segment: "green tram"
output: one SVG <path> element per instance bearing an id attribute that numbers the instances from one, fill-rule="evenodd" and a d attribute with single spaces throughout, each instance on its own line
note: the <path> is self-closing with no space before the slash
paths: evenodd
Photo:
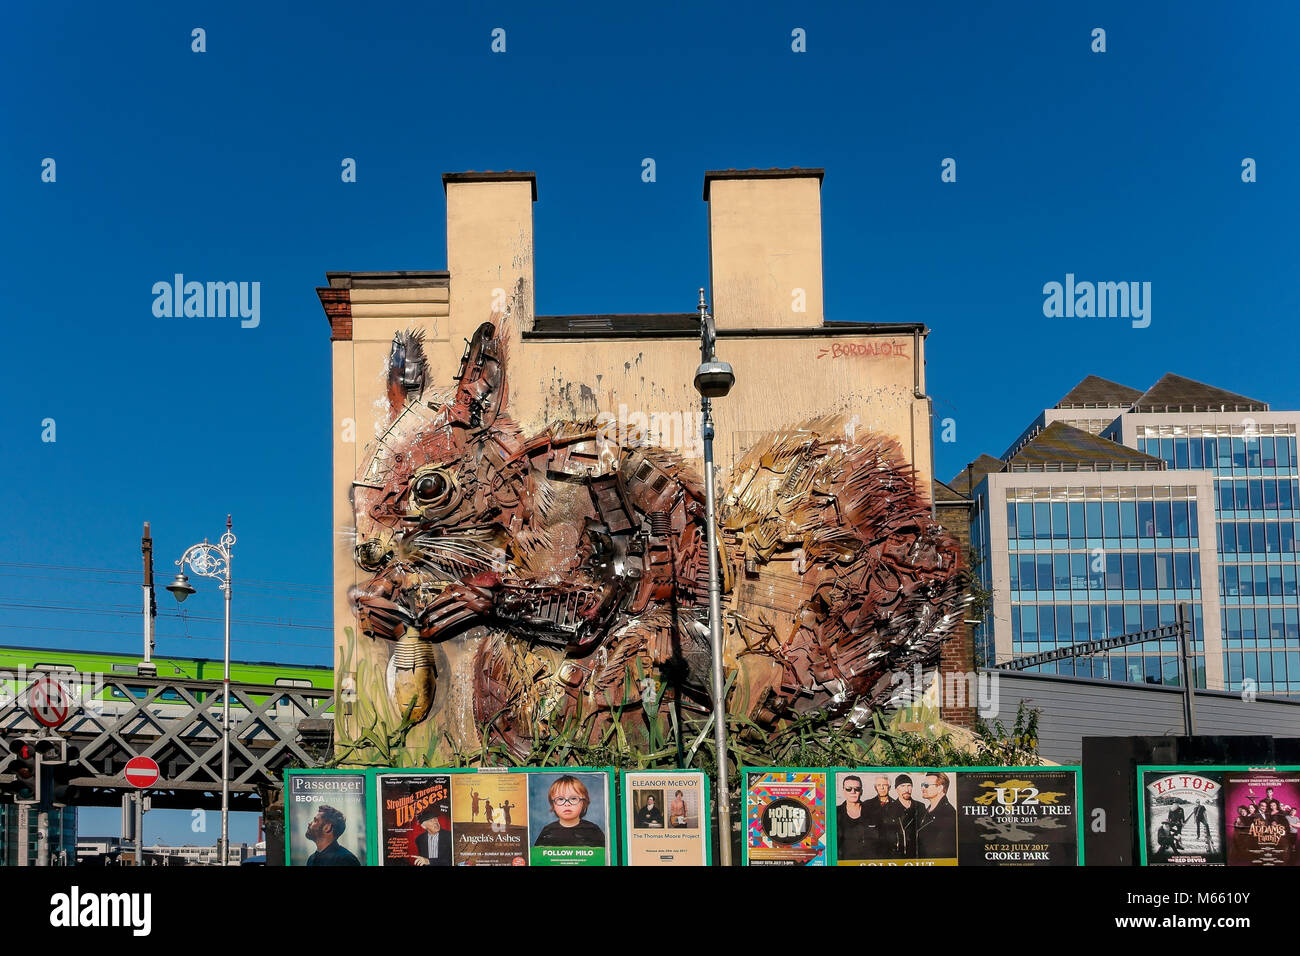
<path id="1" fill-rule="evenodd" d="M 96 698 L 109 713 L 127 707 L 126 693 L 109 683 L 116 680 L 134 697 L 142 699 L 150 692 L 148 685 L 133 686 L 123 679 L 138 676 L 139 655 L 26 647 L 0 646 L 0 701 L 10 702 L 39 676 L 48 675 L 57 679 L 78 699 Z M 334 674 L 332 667 L 236 661 L 232 660 L 230 666 L 232 683 L 333 690 Z M 158 680 L 192 680 L 221 681 L 225 664 L 220 660 L 154 656 L 152 660 Z M 189 710 L 175 691 L 165 691 L 156 697 L 152 710 L 163 717 L 172 709 Z M 252 699 L 260 706 L 268 695 L 252 695 Z M 231 711 L 244 708 L 237 699 L 232 698 Z M 282 697 L 277 705 L 289 706 L 289 698 Z M 201 691 L 194 696 L 202 701 L 207 693 Z"/>

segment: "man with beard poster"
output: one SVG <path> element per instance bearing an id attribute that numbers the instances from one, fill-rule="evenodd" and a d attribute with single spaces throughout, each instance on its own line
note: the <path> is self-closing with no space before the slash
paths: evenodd
<path id="1" fill-rule="evenodd" d="M 452 866 L 451 815 L 451 775 L 395 773 L 378 775 L 380 842 L 379 863 L 383 866 Z"/>
<path id="2" fill-rule="evenodd" d="M 289 866 L 361 866 L 366 864 L 366 777 L 356 772 L 316 772 L 288 771 L 286 775 L 286 861 Z"/>

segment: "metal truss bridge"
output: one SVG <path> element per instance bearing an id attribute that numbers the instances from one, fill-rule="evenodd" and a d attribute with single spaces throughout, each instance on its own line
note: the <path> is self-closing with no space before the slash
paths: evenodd
<path id="1" fill-rule="evenodd" d="M 220 809 L 221 794 L 223 682 L 120 674 L 60 674 L 56 675 L 74 700 L 69 718 L 56 730 L 49 730 L 34 719 L 22 680 L 17 694 L 7 694 L 0 706 L 0 736 L 7 740 L 26 735 L 60 737 L 79 750 L 69 784 L 79 789 L 72 805 L 119 805 L 124 794 L 137 792 L 124 776 L 124 765 L 136 755 L 153 758 L 162 774 L 149 793 L 154 808 Z M 281 787 L 283 768 L 320 766 L 332 738 L 332 688 L 293 687 L 232 682 L 230 693 L 230 810 L 260 811 Z M 0 763 L 0 784 L 14 779 Z M 35 670 L 26 676 L 32 679 L 45 675 Z"/>

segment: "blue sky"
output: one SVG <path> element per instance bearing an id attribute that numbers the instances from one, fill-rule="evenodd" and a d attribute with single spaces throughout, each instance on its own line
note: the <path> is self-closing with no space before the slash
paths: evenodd
<path id="1" fill-rule="evenodd" d="M 1297 8 L 1288 5 L 959 3 L 851 9 L 803 3 L 698 8 L 660 4 L 558 11 L 498 3 L 472 12 L 440 4 L 173 4 L 163 6 L 19 5 L 0 32 L 0 250 L 7 268 L 7 339 L 0 379 L 8 520 L 0 523 L 0 643 L 136 649 L 140 523 L 153 522 L 160 578 L 187 544 L 220 534 L 227 511 L 236 518 L 236 657 L 328 663 L 330 559 L 330 416 L 328 327 L 314 293 L 328 270 L 445 268 L 443 170 L 534 169 L 539 313 L 689 311 L 708 271 L 703 171 L 727 167 L 822 166 L 826 317 L 927 324 L 927 375 L 937 417 L 956 420 L 956 442 L 937 444 L 938 475 L 948 478 L 981 452 L 1001 453 L 1034 414 L 1090 372 L 1143 388 L 1169 370 L 1290 408 L 1300 407 L 1294 328 L 1300 304 L 1295 225 L 1300 189 L 1288 165 L 1300 152 L 1295 116 Z M 1042 285 L 1070 272 L 1082 279 L 1152 282 L 1152 322 L 1044 318 Z M 261 282 L 260 321 L 154 317 L 152 285 L 179 272 L 197 280 Z M 162 593 L 158 653 L 220 657 L 220 595 L 208 581 L 180 619 Z M 957 183 L 939 181 L 943 158 L 957 159 Z M 357 159 L 357 183 L 340 181 L 342 158 Z M 1258 182 L 1241 182 L 1242 158 L 1257 160 Z M 807 53 L 791 52 L 792 29 L 806 30 Z M 1106 53 L 1090 51 L 1093 28 L 1106 29 Z M 207 52 L 191 52 L 192 28 L 205 29 Z M 506 53 L 490 52 L 495 27 L 506 29 Z M 657 182 L 640 180 L 645 157 L 656 160 Z M 56 160 L 56 182 L 41 182 L 44 158 Z M 51 417 L 57 441 L 40 440 Z"/>

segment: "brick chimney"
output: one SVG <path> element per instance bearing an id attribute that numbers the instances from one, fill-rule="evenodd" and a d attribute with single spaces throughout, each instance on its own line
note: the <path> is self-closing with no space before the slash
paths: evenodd
<path id="1" fill-rule="evenodd" d="M 824 325 L 820 188 L 825 170 L 818 168 L 710 171 L 705 173 L 704 198 L 709 205 L 711 304 L 718 329 L 767 328 L 815 328 Z"/>

